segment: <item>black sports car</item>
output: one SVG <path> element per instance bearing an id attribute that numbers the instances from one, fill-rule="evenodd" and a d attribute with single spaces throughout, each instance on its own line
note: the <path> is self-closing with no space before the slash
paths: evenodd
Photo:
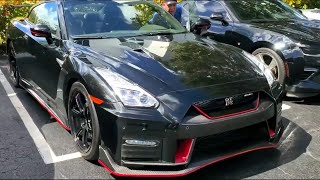
<path id="1" fill-rule="evenodd" d="M 208 36 L 220 42 L 226 43 L 240 48 L 256 56 L 269 67 L 280 82 L 287 84 L 287 95 L 293 97 L 306 97 L 320 94 L 320 23 L 308 21 L 308 19 L 298 11 L 290 7 L 280 0 L 215 0 L 205 1 L 185 0 L 182 5 L 187 12 L 190 12 L 191 16 L 200 17 L 211 20 L 211 26 L 208 32 Z"/>
<path id="2" fill-rule="evenodd" d="M 281 110 L 284 87 L 277 82 L 270 71 L 252 55 L 232 46 L 220 44 L 189 32 L 176 20 L 159 6 L 147 1 L 110 1 L 100 0 L 62 1 L 58 0 L 41 3 L 34 6 L 26 18 L 13 20 L 9 28 L 7 44 L 11 78 L 13 83 L 26 89 L 65 129 L 70 130 L 77 146 L 83 157 L 88 160 L 97 160 L 111 173 L 118 176 L 140 176 L 155 177 L 182 176 L 219 161 L 255 150 L 277 147 L 284 128 L 281 119 Z"/>

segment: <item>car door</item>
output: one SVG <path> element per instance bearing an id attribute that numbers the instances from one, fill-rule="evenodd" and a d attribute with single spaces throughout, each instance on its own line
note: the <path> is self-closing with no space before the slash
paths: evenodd
<path id="1" fill-rule="evenodd" d="M 44 98 L 48 103 L 53 102 L 56 97 L 57 91 L 57 85 L 61 68 L 59 62 L 63 57 L 63 52 L 60 46 L 61 42 L 58 17 L 57 10 L 57 2 L 46 2 L 34 8 L 30 14 L 33 14 L 33 16 L 29 18 L 29 23 L 30 27 L 41 24 L 42 25 L 47 25 L 51 32 L 52 39 L 48 39 L 41 37 L 36 37 L 31 34 L 28 43 L 28 50 L 30 54 L 34 57 L 32 61 L 28 63 L 28 74 L 29 79 L 28 80 L 34 88 L 35 91 Z"/>
<path id="2" fill-rule="evenodd" d="M 234 44 L 232 37 L 233 23 L 233 22 L 229 14 L 223 5 L 218 1 L 187 1 L 187 3 L 183 3 L 184 7 L 190 11 L 191 16 L 193 15 L 200 16 L 198 17 L 209 19 L 211 23 L 211 28 L 207 31 L 211 34 L 210 35 L 211 38 L 220 42 L 231 44 Z M 218 15 L 216 14 L 221 14 L 225 20 L 223 21 L 216 20 L 209 18 L 213 15 Z"/>

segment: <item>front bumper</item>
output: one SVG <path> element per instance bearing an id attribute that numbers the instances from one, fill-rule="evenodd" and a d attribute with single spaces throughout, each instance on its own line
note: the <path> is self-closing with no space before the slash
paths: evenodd
<path id="1" fill-rule="evenodd" d="M 278 104 L 270 99 L 264 99 L 255 111 L 238 115 L 223 118 L 216 120 L 211 120 L 201 115 L 186 117 L 183 122 L 176 128 L 163 129 L 163 131 L 156 130 L 153 128 L 143 128 L 130 125 L 133 119 L 123 118 L 118 118 L 117 121 L 121 122 L 121 132 L 118 132 L 119 141 L 117 155 L 112 154 L 109 149 L 105 145 L 100 146 L 100 154 L 99 163 L 112 174 L 116 176 L 147 177 L 170 177 L 183 176 L 189 174 L 214 163 L 246 153 L 253 151 L 272 148 L 277 148 L 281 136 L 284 129 L 282 124 L 281 115 L 281 100 Z M 124 142 L 129 139 L 137 139 L 154 140 L 159 142 L 158 146 L 153 146 L 129 145 Z"/>
<path id="2" fill-rule="evenodd" d="M 312 47 L 310 48 L 303 48 L 305 65 L 304 66 L 304 72 L 298 76 L 295 82 L 287 86 L 287 96 L 289 97 L 293 97 L 302 98 L 314 96 L 320 94 L 320 56 L 319 51 L 318 47 Z"/>
<path id="3" fill-rule="evenodd" d="M 304 74 L 300 76 L 300 81 L 297 82 L 297 83 L 290 85 L 286 87 L 288 97 L 292 97 L 303 98 L 315 96 L 320 94 L 320 68 L 305 68 L 304 70 Z"/>

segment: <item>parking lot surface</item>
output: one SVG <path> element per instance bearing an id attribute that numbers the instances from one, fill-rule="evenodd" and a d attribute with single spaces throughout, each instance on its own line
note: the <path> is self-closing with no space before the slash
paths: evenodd
<path id="1" fill-rule="evenodd" d="M 1 141 L 0 146 L 0 178 L 10 179 L 15 178 L 23 179 L 27 178 L 40 179 L 115 179 L 96 162 L 88 162 L 81 158 L 74 145 L 71 135 L 58 124 L 27 92 L 22 89 L 13 88 L 8 80 L 8 67 L 6 57 L 0 57 L 0 137 Z M 296 179 L 307 178 L 320 179 L 320 97 L 314 97 L 302 100 L 298 99 L 286 99 L 283 108 L 283 119 L 287 128 L 282 138 L 283 142 L 277 150 L 263 150 L 243 155 L 212 165 L 190 175 L 185 177 L 177 178 L 178 179 L 193 179 L 197 178 L 206 179 L 212 179 L 216 178 L 223 179 L 261 179 Z"/>

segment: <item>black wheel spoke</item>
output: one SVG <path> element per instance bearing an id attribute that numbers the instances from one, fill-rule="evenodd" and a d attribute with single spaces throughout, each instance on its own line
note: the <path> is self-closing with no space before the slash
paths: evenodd
<path id="1" fill-rule="evenodd" d="M 84 129 L 80 128 L 75 135 L 76 138 L 80 139 L 81 134 L 82 136 L 83 131 L 83 130 Z"/>
<path id="2" fill-rule="evenodd" d="M 78 93 L 75 98 L 77 106 L 78 107 L 80 112 L 83 113 L 85 111 L 85 107 L 81 99 L 81 95 L 82 94 Z"/>
<path id="3" fill-rule="evenodd" d="M 88 132 L 88 140 L 92 140 L 92 136 L 93 138 L 92 133 L 92 132 Z"/>
<path id="4" fill-rule="evenodd" d="M 76 118 L 81 118 L 82 116 L 81 112 L 79 111 L 74 108 L 72 108 L 72 115 Z"/>
<path id="5" fill-rule="evenodd" d="M 87 122 L 88 130 L 92 130 L 92 126 L 90 118 L 88 121 L 87 119 Z"/>
<path id="6" fill-rule="evenodd" d="M 94 144 L 93 143 L 94 135 L 92 121 L 92 114 L 91 110 L 90 105 L 85 95 L 79 90 L 76 90 L 70 93 L 72 93 L 71 101 L 69 106 L 70 110 L 70 114 L 71 128 L 73 133 L 75 137 L 75 141 L 80 151 L 84 154 L 90 152 L 91 149 Z"/>
<path id="7" fill-rule="evenodd" d="M 84 147 L 87 147 L 87 131 L 85 130 L 84 129 L 82 139 L 82 143 Z"/>
<path id="8" fill-rule="evenodd" d="M 85 113 L 85 117 L 88 121 L 90 118 L 90 111 L 88 107 L 86 107 L 85 111 L 84 115 Z"/>

